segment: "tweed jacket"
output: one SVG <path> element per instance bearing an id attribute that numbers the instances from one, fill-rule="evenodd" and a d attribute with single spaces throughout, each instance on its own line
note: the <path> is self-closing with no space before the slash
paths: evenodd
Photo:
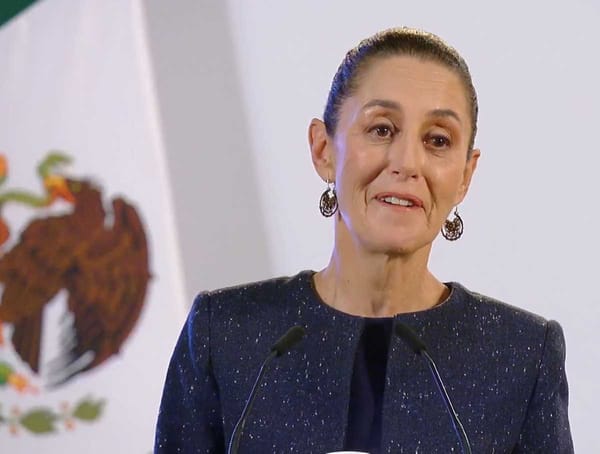
<path id="1" fill-rule="evenodd" d="M 275 341 L 291 326 L 302 325 L 306 331 L 306 337 L 288 352 L 273 361 L 264 376 L 240 443 L 240 453 L 326 453 L 342 450 L 346 433 L 350 388 L 356 348 L 365 319 L 334 310 L 320 299 L 314 287 L 312 271 L 304 271 L 295 276 L 275 279 L 200 294 L 196 299 L 175 348 L 167 374 L 156 430 L 155 452 L 224 453 L 262 362 Z M 565 344 L 560 324 L 471 291 L 456 283 L 448 283 L 451 295 L 442 304 L 425 311 L 396 315 L 396 319 L 412 327 L 427 345 L 429 353 L 435 361 L 470 440 L 474 453 L 573 453 L 568 417 L 568 390 L 565 369 Z M 437 453 L 460 452 L 460 445 L 438 389 L 426 363 L 399 338 L 393 336 L 390 342 L 383 400 L 382 453 Z"/>

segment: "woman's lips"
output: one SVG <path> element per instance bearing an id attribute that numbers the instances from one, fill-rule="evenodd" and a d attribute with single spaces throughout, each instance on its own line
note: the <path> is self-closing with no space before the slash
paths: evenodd
<path id="1" fill-rule="evenodd" d="M 375 198 L 381 203 L 391 207 L 408 209 L 415 208 L 422 208 L 423 204 L 422 200 L 415 196 L 411 194 L 388 192 L 377 194 Z"/>

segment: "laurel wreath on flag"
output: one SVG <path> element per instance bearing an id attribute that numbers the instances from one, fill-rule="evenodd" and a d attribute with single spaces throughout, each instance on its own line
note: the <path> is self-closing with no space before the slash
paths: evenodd
<path id="1" fill-rule="evenodd" d="M 15 406 L 11 410 L 9 414 L 4 414 L 4 409 L 0 404 L 0 428 L 4 425 L 8 426 L 11 433 L 16 435 L 19 431 L 19 427 L 36 434 L 52 433 L 57 431 L 57 425 L 62 423 L 66 429 L 74 429 L 76 420 L 88 422 L 94 421 L 100 417 L 105 403 L 104 399 L 94 399 L 90 397 L 84 397 L 72 405 L 67 402 L 63 402 L 59 411 L 46 407 L 40 406 L 24 411 Z M 11 365 L 5 362 L 0 362 L 0 387 L 10 385 L 16 375 Z"/>
<path id="2" fill-rule="evenodd" d="M 8 426 L 10 433 L 17 435 L 20 427 L 34 434 L 42 434 L 56 432 L 61 424 L 68 430 L 74 429 L 76 421 L 90 422 L 94 421 L 100 417 L 104 408 L 105 400 L 101 399 L 96 399 L 86 396 L 72 405 L 67 402 L 63 402 L 58 411 L 49 407 L 39 406 L 23 411 L 17 407 L 13 407 L 9 413 L 5 415 L 5 410 L 0 404 L 0 428 L 4 425 Z M 14 372 L 14 368 L 8 362 L 0 362 L 0 387 L 10 385 L 19 375 Z"/>

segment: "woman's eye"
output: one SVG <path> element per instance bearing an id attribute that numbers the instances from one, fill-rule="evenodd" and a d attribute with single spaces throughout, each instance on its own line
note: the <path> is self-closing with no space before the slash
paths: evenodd
<path id="1" fill-rule="evenodd" d="M 424 142 L 428 145 L 436 149 L 440 149 L 447 148 L 451 146 L 451 139 L 444 135 L 435 134 L 437 135 L 431 135 L 426 137 Z"/>
<path id="2" fill-rule="evenodd" d="M 375 136 L 375 137 L 383 139 L 391 138 L 393 136 L 394 132 L 392 128 L 392 127 L 385 125 L 379 125 L 372 128 L 371 128 L 369 132 Z"/>

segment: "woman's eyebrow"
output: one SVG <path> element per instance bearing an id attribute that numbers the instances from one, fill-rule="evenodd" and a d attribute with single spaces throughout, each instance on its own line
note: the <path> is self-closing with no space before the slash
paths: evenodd
<path id="1" fill-rule="evenodd" d="M 363 105 L 362 110 L 365 110 L 371 107 L 377 106 L 394 110 L 401 111 L 403 110 L 400 104 L 394 101 L 382 99 L 374 99 L 369 101 Z"/>
<path id="2" fill-rule="evenodd" d="M 374 99 L 369 101 L 363 105 L 362 110 L 365 110 L 371 107 L 381 107 L 394 110 L 401 112 L 403 111 L 402 106 L 398 103 L 394 101 L 390 100 L 380 99 Z M 463 124 L 458 114 L 454 110 L 450 109 L 433 109 L 427 113 L 427 117 L 450 117 L 454 118 L 457 122 Z"/>
<path id="3" fill-rule="evenodd" d="M 454 111 L 450 109 L 436 109 L 429 111 L 427 114 L 428 117 L 451 117 L 455 119 L 458 123 L 462 124 L 461 120 L 458 114 Z"/>

